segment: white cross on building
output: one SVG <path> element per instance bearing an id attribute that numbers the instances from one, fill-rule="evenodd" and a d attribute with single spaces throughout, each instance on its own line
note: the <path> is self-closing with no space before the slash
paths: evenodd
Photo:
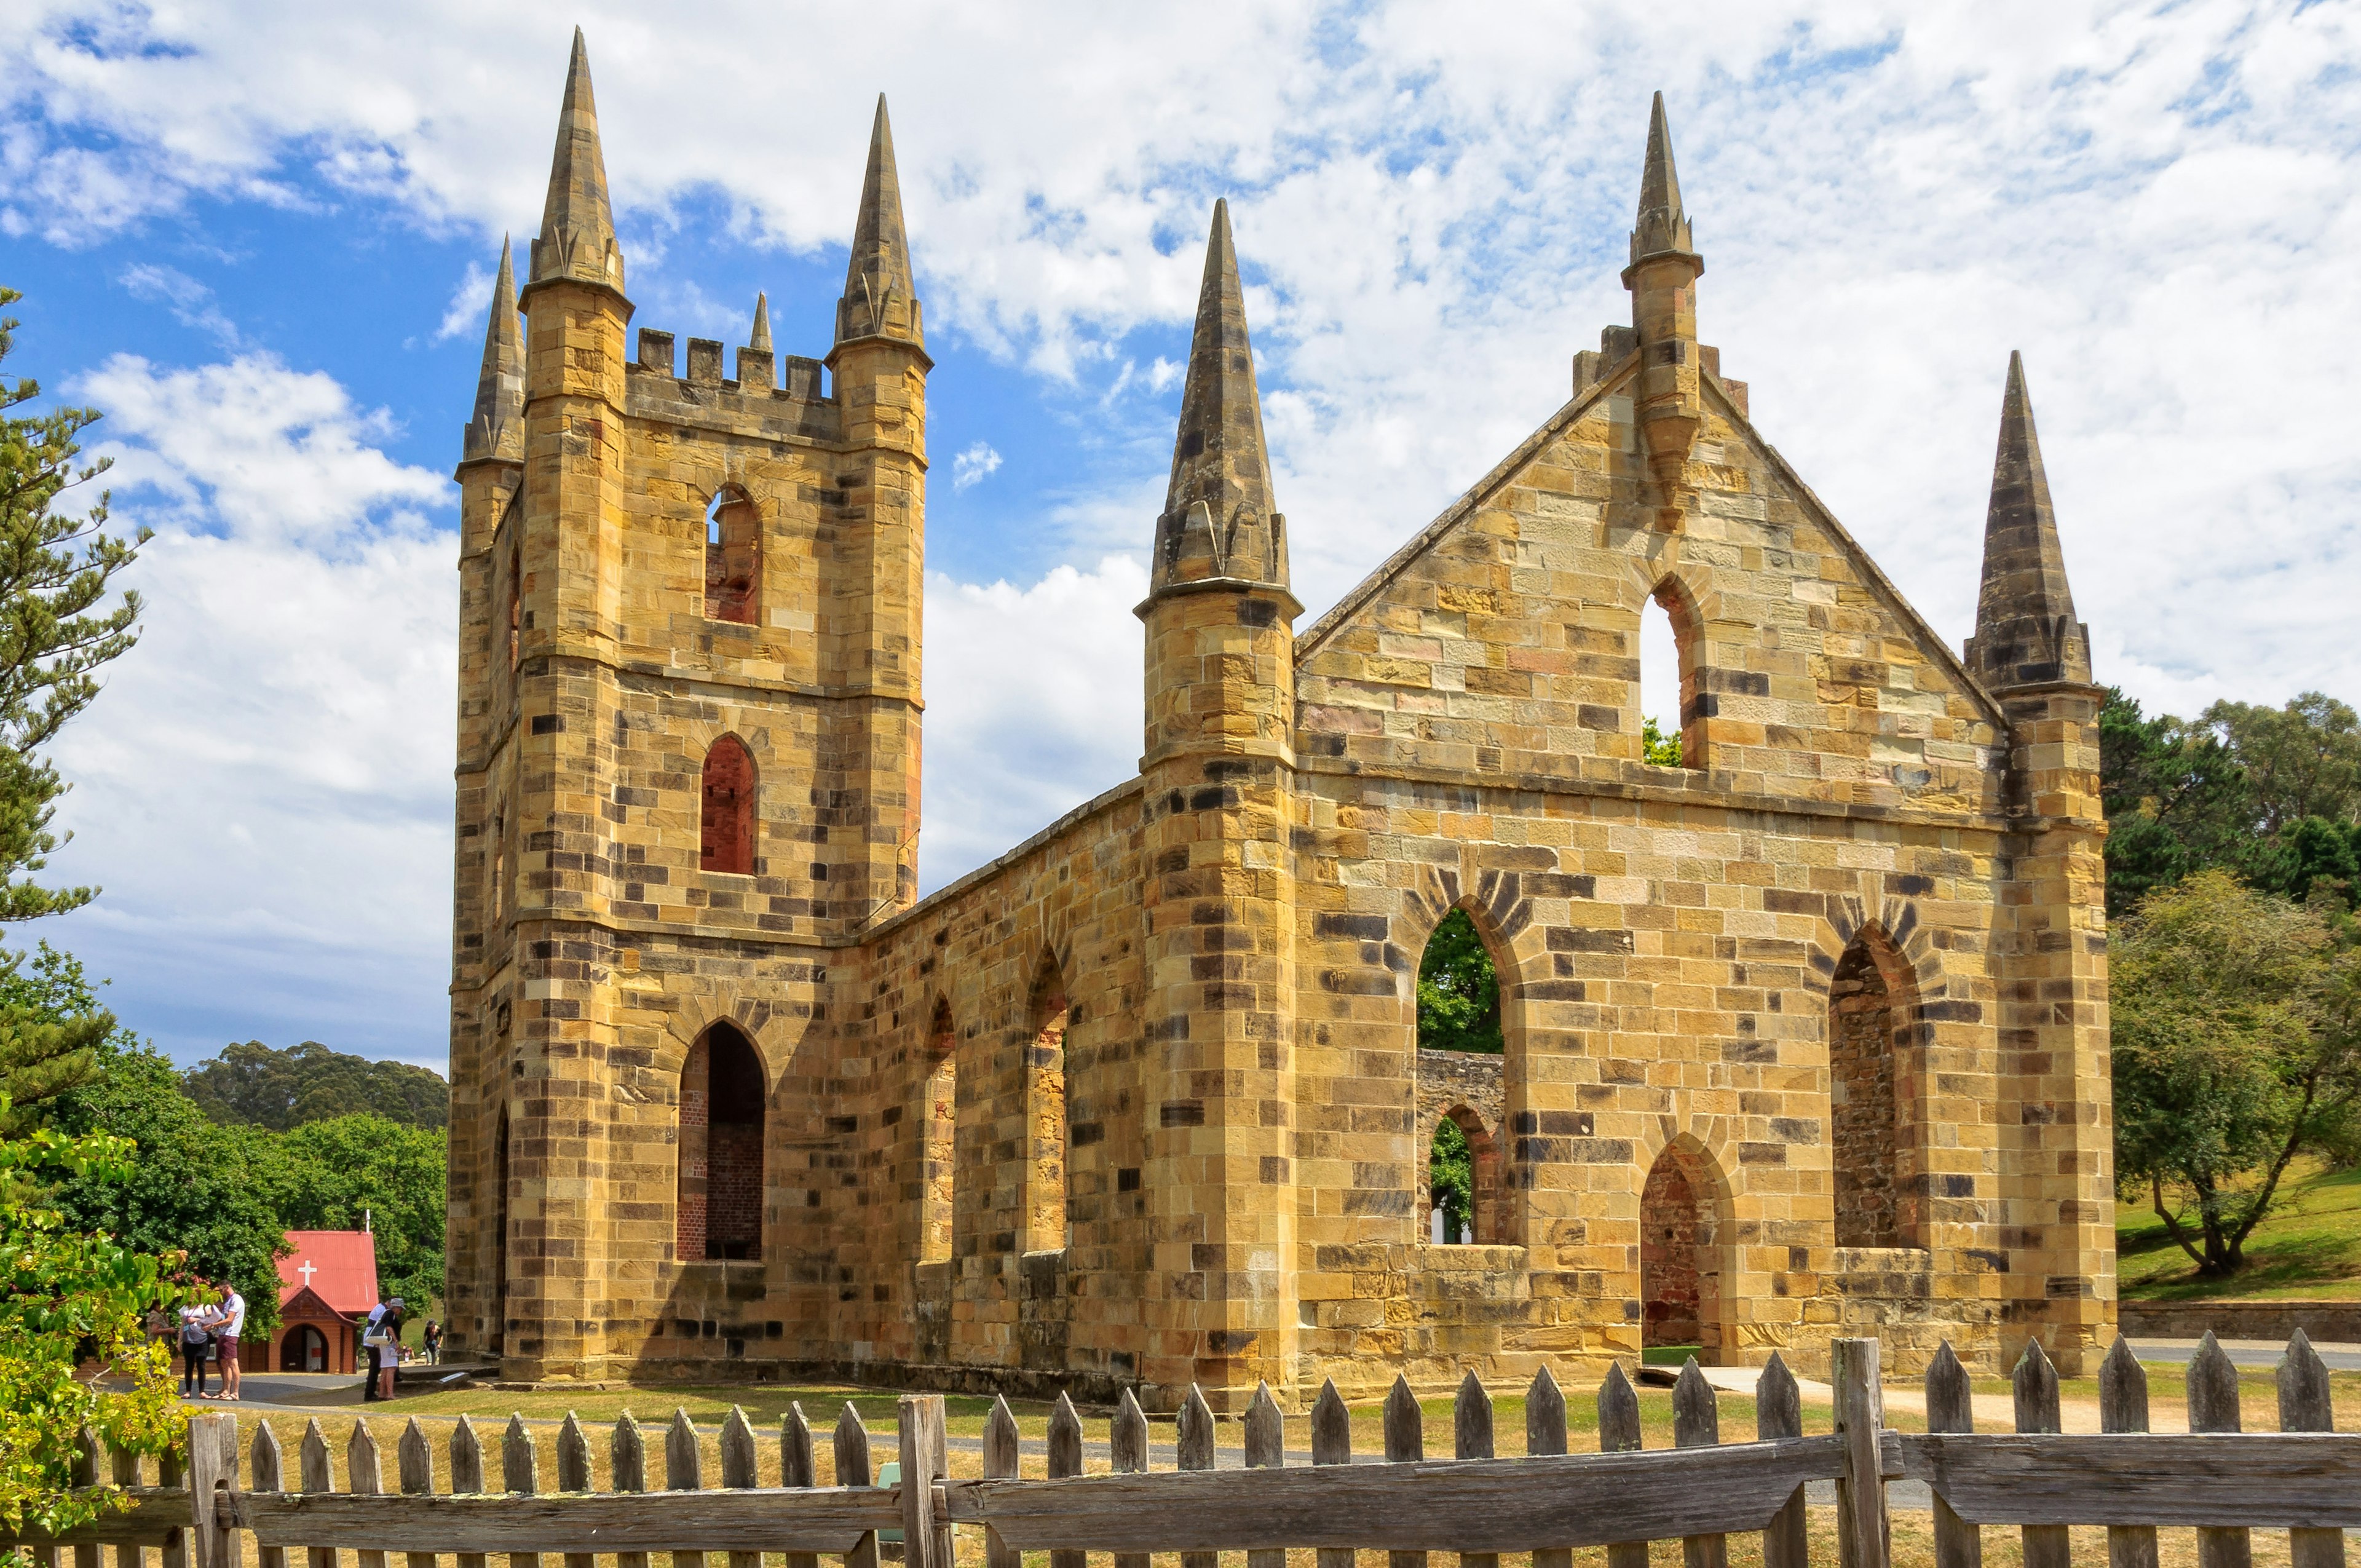
<path id="1" fill-rule="evenodd" d="M 316 1271 L 316 1267 L 307 1259 L 299 1267 L 296 1271 L 302 1277 L 304 1285 L 307 1288 L 311 1284 L 312 1277 Z"/>

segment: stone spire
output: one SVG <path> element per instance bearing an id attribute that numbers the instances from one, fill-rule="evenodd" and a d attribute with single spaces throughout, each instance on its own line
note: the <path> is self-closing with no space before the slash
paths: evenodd
<path id="1" fill-rule="evenodd" d="M 844 291 L 839 306 L 836 338 L 839 345 L 861 337 L 884 336 L 923 345 L 921 312 L 913 289 L 892 136 L 885 100 L 880 93 Z"/>
<path id="2" fill-rule="evenodd" d="M 1630 259 L 1634 262 L 1659 253 L 1696 254 L 1690 224 L 1684 211 L 1663 93 L 1654 94 L 1643 167 L 1643 176 L 1634 228 L 1630 236 Z"/>
<path id="3" fill-rule="evenodd" d="M 489 313 L 473 413 L 464 436 L 463 461 L 491 459 L 521 463 L 523 457 L 524 363 L 510 242 L 505 235 Z"/>
<path id="4" fill-rule="evenodd" d="M 624 282 L 623 260 L 614 235 L 584 35 L 576 28 L 541 230 L 532 246 L 532 285 L 561 280 L 601 284 L 620 292 Z"/>
<path id="5" fill-rule="evenodd" d="M 2092 678 L 2087 628 L 2076 620 L 2020 355 L 2011 352 L 1987 521 L 1976 629 L 1964 652 L 1970 669 L 1993 692 L 2046 683 L 2090 684 Z"/>
<path id="6" fill-rule="evenodd" d="M 767 311 L 767 293 L 758 291 L 758 299 L 748 346 L 759 352 L 772 352 L 774 347 Z"/>
<path id="7" fill-rule="evenodd" d="M 1150 597 L 1182 582 L 1215 578 L 1288 587 L 1289 575 L 1284 518 L 1272 510 L 1268 463 L 1235 254 L 1224 200 L 1214 208 L 1187 371 L 1167 502 L 1159 521 Z"/>

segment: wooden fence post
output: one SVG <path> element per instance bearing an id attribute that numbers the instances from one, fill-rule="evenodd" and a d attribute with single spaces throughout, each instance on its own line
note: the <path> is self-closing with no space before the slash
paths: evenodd
<path id="1" fill-rule="evenodd" d="M 1598 1424 L 1600 1452 L 1637 1452 L 1643 1447 L 1639 1405 L 1636 1392 L 1619 1363 L 1612 1365 L 1597 1395 Z M 1648 1568 L 1649 1548 L 1645 1541 L 1609 1543 L 1605 1551 L 1608 1568 Z"/>
<path id="2" fill-rule="evenodd" d="M 1757 1440 L 1766 1442 L 1801 1438 L 1800 1389 L 1783 1359 L 1775 1350 L 1757 1379 Z M 1807 1568 L 1807 1547 L 1805 1490 L 1799 1486 L 1764 1530 L 1763 1549 L 1764 1568 Z"/>
<path id="3" fill-rule="evenodd" d="M 1075 1477 L 1083 1474 L 1081 1420 L 1068 1396 L 1061 1390 L 1052 1411 L 1047 1432 L 1047 1476 L 1053 1479 Z M 1087 1568 L 1087 1555 L 1084 1552 L 1059 1549 L 1050 1551 L 1050 1568 Z"/>
<path id="4" fill-rule="evenodd" d="M 588 1442 L 575 1412 L 569 1409 L 560 1429 L 556 1450 L 556 1485 L 560 1493 L 589 1493 L 592 1489 L 591 1459 Z M 565 1553 L 562 1559 L 564 1568 L 594 1568 L 594 1553 Z"/>
<path id="5" fill-rule="evenodd" d="M 377 1496 L 383 1492 L 380 1452 L 366 1418 L 357 1417 L 347 1442 L 347 1491 L 355 1496 Z M 382 1551 L 361 1550 L 355 1552 L 357 1568 L 387 1568 L 386 1555 Z"/>
<path id="6" fill-rule="evenodd" d="M 818 1484 L 814 1437 L 799 1402 L 793 1401 L 782 1423 L 780 1442 L 782 1487 L 817 1488 Z M 818 1568 L 818 1553 L 793 1552 L 785 1554 L 785 1568 Z"/>
<path id="7" fill-rule="evenodd" d="M 2242 1430 L 2237 1371 L 2209 1330 L 2204 1332 L 2187 1371 L 2186 1386 L 2190 1431 L 2194 1432 L 2237 1432 Z M 2246 1529 L 2202 1528 L 2198 1529 L 2199 1568 L 2248 1568 L 2251 1562 L 2251 1536 Z"/>
<path id="8" fill-rule="evenodd" d="M 1109 1427 L 1110 1469 L 1116 1474 L 1145 1473 L 1148 1468 L 1148 1433 L 1146 1418 L 1131 1388 L 1126 1388 Z M 1150 1560 L 1148 1554 L 1115 1553 L 1113 1559 L 1115 1568 L 1149 1568 Z"/>
<path id="9" fill-rule="evenodd" d="M 2101 1433 L 2146 1433 L 2149 1429 L 2148 1385 L 2147 1376 L 2126 1339 L 2120 1334 L 2103 1364 L 2100 1374 Z M 2108 1531 L 2109 1568 L 2158 1568 L 2159 1552 L 2154 1526 L 2110 1526 Z"/>
<path id="10" fill-rule="evenodd" d="M 2015 1430 L 2020 1433 L 2060 1433 L 2059 1394 L 2054 1367 L 2037 1340 L 2029 1340 L 2011 1377 Z M 2023 1568 L 2071 1568 L 2070 1530 L 2066 1526 L 2021 1526 Z"/>
<path id="11" fill-rule="evenodd" d="M 1925 1374 L 1924 1385 L 1928 1432 L 1972 1434 L 1974 1431 L 1971 1383 L 1967 1372 L 1947 1338 L 1940 1343 Z M 1939 1492 L 1932 1497 L 1937 1568 L 1981 1568 L 1981 1529 L 1960 1519 Z"/>
<path id="12" fill-rule="evenodd" d="M 732 1489 L 752 1489 L 759 1484 L 757 1444 L 752 1426 L 741 1407 L 733 1405 L 722 1427 L 719 1448 L 723 1487 Z M 729 1568 L 763 1568 L 761 1552 L 731 1552 L 728 1555 Z M 565 1568 L 593 1568 L 588 1558 L 578 1565 L 569 1561 Z"/>
<path id="13" fill-rule="evenodd" d="M 101 1451 L 97 1436 L 93 1429 L 85 1425 L 77 1434 L 74 1457 L 70 1473 L 71 1484 L 77 1487 L 93 1487 L 99 1485 Z M 94 1543 L 77 1545 L 74 1549 L 74 1568 L 101 1568 L 102 1547 Z"/>
<path id="14" fill-rule="evenodd" d="M 1399 1374 L 1385 1403 L 1383 1413 L 1384 1457 L 1388 1463 L 1418 1463 L 1423 1459 L 1422 1414 L 1403 1374 Z M 1393 1551 L 1388 1552 L 1389 1568 L 1428 1568 L 1426 1552 Z"/>
<path id="15" fill-rule="evenodd" d="M 186 1485 L 186 1463 L 183 1455 L 168 1448 L 159 1458 L 159 1486 L 167 1489 Z M 186 1532 L 175 1530 L 168 1538 L 160 1552 L 161 1568 L 188 1568 L 188 1543 Z M 52 1553 L 49 1558 L 40 1560 L 45 1563 L 52 1563 L 55 1557 Z"/>
<path id="16" fill-rule="evenodd" d="M 897 1401 L 900 1474 L 899 1483 L 906 1568 L 950 1568 L 950 1563 L 935 1562 L 939 1545 L 934 1489 L 939 1439 L 944 1424 L 944 1404 L 940 1396 L 903 1397 Z"/>
<path id="17" fill-rule="evenodd" d="M 1713 1387 L 1706 1381 L 1694 1355 L 1688 1358 L 1675 1385 L 1674 1398 L 1675 1448 L 1719 1447 L 1718 1404 Z M 1683 1547 L 1685 1568 L 1728 1568 L 1727 1537 L 1718 1535 L 1684 1537 Z"/>
<path id="18" fill-rule="evenodd" d="M 510 1495 L 538 1495 L 536 1452 L 520 1412 L 514 1412 L 503 1433 L 500 1449 L 504 1487 Z M 538 1552 L 510 1552 L 510 1568 L 540 1568 L 541 1558 Z"/>
<path id="19" fill-rule="evenodd" d="M 1455 1459 L 1476 1460 L 1495 1458 L 1493 1402 L 1472 1368 L 1466 1374 L 1455 1398 L 1454 1415 Z M 1460 1568 L 1499 1568 L 1499 1554 L 1488 1552 L 1464 1552 L 1460 1554 Z"/>
<path id="20" fill-rule="evenodd" d="M 2331 1383 L 2327 1368 L 2311 1345 L 2307 1334 L 2299 1326 L 2290 1338 L 2277 1374 L 2280 1429 L 2284 1431 L 2330 1432 L 2334 1430 Z M 2290 1530 L 2290 1568 L 2344 1568 L 2346 1562 L 2343 1530 L 2324 1529 Z"/>
<path id="21" fill-rule="evenodd" d="M 1890 1534 L 1882 1454 L 1883 1409 L 1878 1341 L 1873 1338 L 1836 1338 L 1831 1343 L 1837 1432 L 1845 1440 L 1846 1474 L 1838 1481 L 1839 1560 L 1844 1568 L 1890 1568 Z"/>
<path id="22" fill-rule="evenodd" d="M 127 1487 L 138 1486 L 141 1480 L 141 1460 L 137 1453 L 126 1451 L 109 1453 L 111 1478 L 115 1485 Z M 144 1568 L 144 1549 L 135 1545 L 118 1545 L 114 1552 L 114 1568 Z"/>
<path id="23" fill-rule="evenodd" d="M 304 1493 L 327 1493 L 333 1491 L 332 1467 L 324 1431 L 317 1418 L 307 1420 L 305 1432 L 299 1448 L 299 1490 Z M 309 1568 L 337 1568 L 338 1553 L 335 1549 L 313 1547 L 308 1550 Z"/>
<path id="24" fill-rule="evenodd" d="M 611 1432 L 609 1445 L 610 1486 L 617 1494 L 646 1492 L 646 1453 L 643 1434 L 634 1417 L 627 1410 L 620 1415 Z M 616 1568 L 648 1568 L 648 1554 L 643 1552 L 624 1552 L 616 1554 Z"/>
<path id="25" fill-rule="evenodd" d="M 1018 1426 L 1005 1397 L 996 1397 L 984 1427 L 983 1469 L 985 1478 L 1016 1477 L 1021 1470 Z M 1023 1553 L 1005 1544 L 997 1531 L 987 1523 L 985 1530 L 986 1568 L 1022 1568 Z"/>
<path id="26" fill-rule="evenodd" d="M 423 1429 L 415 1417 L 411 1417 L 397 1445 L 397 1478 L 400 1490 L 403 1496 L 434 1496 L 434 1488 L 433 1450 Z M 435 1553 L 411 1552 L 406 1554 L 405 1568 L 438 1568 Z"/>
<path id="27" fill-rule="evenodd" d="M 481 1442 L 470 1418 L 463 1413 L 455 1424 L 448 1442 L 451 1490 L 456 1495 L 478 1495 L 486 1492 Z M 486 1554 L 478 1552 L 455 1552 L 455 1568 L 486 1568 Z"/>
<path id="28" fill-rule="evenodd" d="M 1352 1445 L 1349 1414 L 1331 1378 L 1327 1380 L 1316 1400 L 1312 1414 L 1312 1453 L 1313 1465 L 1350 1464 Z M 1316 1550 L 1315 1568 L 1356 1568 L 1356 1553 L 1352 1549 L 1323 1547 Z"/>
<path id="29" fill-rule="evenodd" d="M 1215 1466 L 1215 1424 L 1213 1415 L 1199 1387 L 1192 1383 L 1176 1422 L 1176 1468 L 1184 1471 L 1213 1470 Z M 1182 1568 L 1220 1568 L 1219 1552 L 1185 1551 L 1180 1554 Z"/>
<path id="30" fill-rule="evenodd" d="M 249 1455 L 251 1488 L 256 1493 L 276 1493 L 283 1490 L 283 1454 L 278 1440 L 266 1421 L 258 1420 Z M 285 1568 L 287 1555 L 283 1547 L 265 1545 L 258 1548 L 258 1568 Z"/>
<path id="31" fill-rule="evenodd" d="M 1284 1421 L 1281 1414 L 1266 1383 L 1258 1383 L 1257 1392 L 1243 1420 L 1244 1464 L 1250 1468 L 1283 1468 L 1285 1464 Z M 1286 1568 L 1284 1549 L 1255 1549 L 1246 1553 L 1246 1568 Z"/>
<path id="32" fill-rule="evenodd" d="M 684 1407 L 676 1407 L 675 1414 L 667 1430 L 664 1447 L 665 1489 L 669 1491 L 701 1490 L 701 1453 L 695 1428 Z M 671 1555 L 672 1568 L 705 1568 L 706 1555 L 703 1552 L 673 1552 Z"/>
<path id="33" fill-rule="evenodd" d="M 869 1433 L 854 1405 L 847 1400 L 833 1432 L 833 1453 L 836 1484 L 840 1486 L 869 1486 L 873 1477 Z M 878 1543 L 874 1531 L 864 1534 L 852 1552 L 844 1554 L 844 1568 L 878 1568 Z"/>
<path id="34" fill-rule="evenodd" d="M 1526 1406 L 1526 1441 L 1528 1456 L 1559 1456 L 1567 1453 L 1567 1414 L 1564 1394 L 1545 1364 L 1538 1369 L 1528 1388 Z M 1532 1568 L 1572 1568 L 1571 1548 L 1536 1548 L 1532 1554 Z"/>
<path id="35" fill-rule="evenodd" d="M 190 1469 L 189 1488 L 192 1515 L 192 1549 L 198 1568 L 239 1568 L 242 1537 L 236 1526 L 222 1522 L 225 1507 L 235 1519 L 236 1491 L 236 1417 L 232 1413 L 192 1417 L 190 1423 Z"/>

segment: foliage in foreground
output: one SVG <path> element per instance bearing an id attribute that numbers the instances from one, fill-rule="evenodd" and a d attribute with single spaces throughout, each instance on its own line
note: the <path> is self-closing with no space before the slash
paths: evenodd
<path id="1" fill-rule="evenodd" d="M 2349 1145 L 2361 1096 L 2361 949 L 2339 944 L 2321 911 L 2257 892 L 2225 871 L 2208 869 L 2145 897 L 2114 938 L 2112 967 L 2117 1179 L 2146 1194 L 2172 1237 L 2208 1278 L 2239 1270 L 2246 1240 L 2266 1213 L 2290 1163 L 2302 1151 Z"/>
<path id="2" fill-rule="evenodd" d="M 374 1060 L 336 1051 L 317 1042 L 305 1041 L 283 1051 L 252 1041 L 232 1045 L 188 1073 L 183 1088 L 210 1119 L 224 1124 L 252 1124 L 282 1133 L 309 1123 L 357 1114 L 372 1115 L 412 1127 L 440 1128 L 448 1124 L 449 1087 L 436 1072 L 400 1062 Z"/>
<path id="3" fill-rule="evenodd" d="M 98 1185 L 127 1179 L 134 1157 L 130 1140 L 104 1132 L 72 1137 L 45 1127 L 19 1139 L 0 1140 L 0 1528 L 54 1533 L 89 1522 L 121 1494 L 111 1486 L 96 1494 L 71 1489 L 76 1435 L 87 1425 L 115 1452 L 157 1453 L 173 1445 L 178 1425 L 169 1345 L 148 1342 L 140 1316 L 150 1306 L 177 1304 L 183 1294 L 166 1278 L 176 1260 L 126 1246 L 111 1235 L 78 1229 L 40 1195 L 59 1179 Z M 106 1392 L 75 1372 L 82 1358 L 91 1356 L 126 1390 Z"/>

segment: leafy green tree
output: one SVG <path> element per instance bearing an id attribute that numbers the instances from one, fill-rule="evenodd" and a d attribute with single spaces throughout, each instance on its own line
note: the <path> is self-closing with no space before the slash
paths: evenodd
<path id="1" fill-rule="evenodd" d="M 1651 764 L 1668 767 L 1684 766 L 1681 734 L 1676 730 L 1666 734 L 1653 716 L 1645 716 L 1642 729 L 1643 760 Z"/>
<path id="2" fill-rule="evenodd" d="M 82 1136 L 102 1131 L 131 1138 L 137 1147 L 125 1172 L 104 1179 L 77 1176 L 60 1181 L 50 1199 L 74 1229 L 111 1234 L 135 1251 L 150 1254 L 184 1252 L 190 1275 L 214 1285 L 235 1283 L 248 1299 L 250 1334 L 259 1338 L 276 1324 L 280 1287 L 275 1260 L 284 1248 L 284 1230 L 274 1201 L 288 1186 L 284 1154 L 274 1135 L 259 1129 L 219 1126 L 208 1121 L 181 1090 L 177 1069 L 160 1051 L 107 1042 L 97 1047 L 102 1071 L 97 1079 L 58 1098 L 48 1119 L 68 1135 Z"/>
<path id="3" fill-rule="evenodd" d="M 377 1115 L 358 1114 L 307 1123 L 280 1137 L 280 1185 L 272 1196 L 274 1209 L 285 1229 L 361 1229 L 366 1222 L 375 1234 L 380 1282 L 392 1293 L 418 1305 L 442 1295 L 445 1219 L 446 1138 L 442 1130 L 407 1126 Z"/>
<path id="4" fill-rule="evenodd" d="M 99 1045 L 111 1039 L 123 1046 L 137 1045 L 127 1032 L 119 1031 L 115 1014 L 101 1007 L 79 959 L 41 941 L 33 953 L 0 949 L 0 1095 L 11 1100 L 11 1109 L 0 1117 L 0 1132 L 22 1132 L 38 1120 L 43 1105 L 96 1076 Z"/>
<path id="5" fill-rule="evenodd" d="M 1470 916 L 1463 910 L 1453 909 L 1437 927 L 1423 953 L 1417 987 L 1417 1036 L 1420 1048 L 1499 1053 L 1503 1050 L 1499 987 L 1495 967 Z"/>
<path id="6" fill-rule="evenodd" d="M 132 1157 L 130 1141 L 105 1132 L 72 1136 L 42 1127 L 21 1138 L 0 1139 L 0 1536 L 31 1530 L 51 1534 L 89 1523 L 123 1497 L 115 1487 L 95 1495 L 71 1487 L 76 1435 L 87 1425 L 115 1453 L 159 1453 L 172 1445 L 178 1426 L 169 1345 L 148 1342 L 138 1318 L 147 1308 L 177 1305 L 182 1294 L 166 1280 L 177 1259 L 143 1253 L 105 1234 L 80 1229 L 42 1196 L 60 1180 L 98 1185 L 126 1179 Z M 78 1362 L 94 1356 L 113 1387 L 76 1375 Z"/>
<path id="7" fill-rule="evenodd" d="M 2307 817 L 2347 823 L 2361 816 L 2361 718 L 2351 706 L 2318 692 L 2307 692 L 2279 708 L 2224 701 L 2213 703 L 2204 713 L 2202 723 L 2221 737 L 2246 775 L 2259 830 L 2274 839 Z"/>
<path id="8" fill-rule="evenodd" d="M 2252 889 L 2221 869 L 2208 869 L 2146 896 L 2114 935 L 2111 962 L 2117 1179 L 2134 1190 L 2142 1187 L 2171 1235 L 2206 1277 L 2225 1277 L 2242 1266 L 2244 1241 L 2267 1212 L 2288 1164 L 2305 1149 L 2349 1143 L 2361 1084 L 2361 950 L 2337 946 L 2319 912 Z"/>
<path id="9" fill-rule="evenodd" d="M 191 1098 L 214 1120 L 224 1124 L 249 1124 L 283 1132 L 313 1121 L 369 1113 L 411 1126 L 438 1128 L 447 1125 L 449 1095 L 445 1080 L 427 1069 L 341 1053 L 309 1040 L 282 1052 L 253 1040 L 230 1046 L 189 1073 L 184 1085 Z"/>
<path id="10" fill-rule="evenodd" d="M 1433 1203 L 1443 1208 L 1459 1235 L 1467 1235 L 1472 1224 L 1472 1157 L 1464 1131 L 1447 1116 L 1438 1122 L 1430 1156 L 1430 1184 Z"/>
<path id="11" fill-rule="evenodd" d="M 95 888 L 44 889 L 33 880 L 62 840 L 50 828 L 56 805 L 67 785 L 39 752 L 98 693 L 97 671 L 134 645 L 141 603 L 137 592 L 124 591 L 112 609 L 105 608 L 115 576 L 132 564 L 149 530 L 128 540 L 107 532 L 108 499 L 103 492 L 77 517 L 55 510 L 61 497 L 106 471 L 106 460 L 78 466 L 79 435 L 101 416 L 94 409 L 64 408 L 32 416 L 9 412 L 40 396 L 37 381 L 0 379 L 0 921 L 26 919 L 76 909 L 95 895 Z M 0 317 L 0 360 L 11 350 L 16 320 Z M 0 310 L 22 298 L 18 291 L 0 287 Z"/>

